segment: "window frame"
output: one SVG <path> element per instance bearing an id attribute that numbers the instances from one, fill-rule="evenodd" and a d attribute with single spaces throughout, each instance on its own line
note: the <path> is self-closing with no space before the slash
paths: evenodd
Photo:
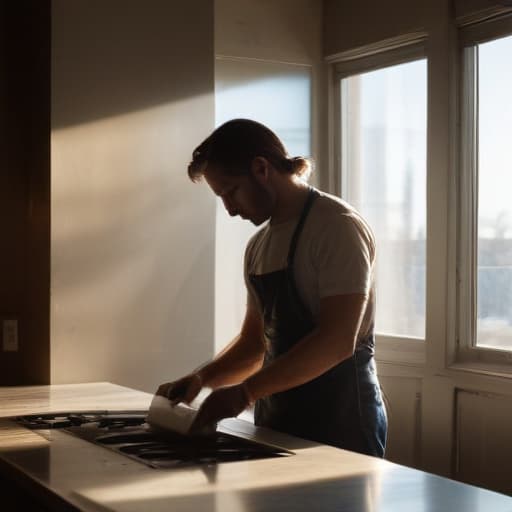
<path id="1" fill-rule="evenodd" d="M 330 91 L 329 100 L 330 107 L 328 120 L 330 137 L 329 142 L 329 179 L 328 184 L 330 192 L 342 198 L 347 186 L 347 178 L 342 172 L 346 151 L 343 150 L 343 131 L 341 111 L 341 80 L 350 76 L 422 59 L 427 59 L 427 82 L 428 75 L 427 32 L 416 32 L 381 42 L 381 43 L 335 55 L 328 59 Z M 419 338 L 385 334 L 376 334 L 376 356 L 379 362 L 420 367 L 424 366 L 426 362 L 426 338 Z M 428 136 L 428 97 L 427 99 L 427 140 Z M 428 139 L 426 161 L 428 174 Z M 427 309 L 425 321 L 427 324 Z M 429 280 L 426 279 L 426 288 Z"/>
<path id="2" fill-rule="evenodd" d="M 512 377 L 512 350 L 477 346 L 477 304 L 478 196 L 478 45 L 487 42 L 512 35 L 512 13 L 459 27 L 459 88 L 460 92 L 459 111 L 460 130 L 459 137 L 459 171 L 456 185 L 457 209 L 455 247 L 456 261 L 456 300 L 455 345 L 449 368 L 461 369 L 494 375 Z"/>

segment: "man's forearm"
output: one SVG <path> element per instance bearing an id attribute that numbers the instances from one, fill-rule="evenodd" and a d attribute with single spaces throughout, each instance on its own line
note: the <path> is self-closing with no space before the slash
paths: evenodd
<path id="1" fill-rule="evenodd" d="M 197 372 L 202 379 L 204 385 L 212 388 L 239 383 L 246 379 L 260 369 L 262 365 L 264 353 L 263 348 L 259 351 L 251 346 L 239 335 L 221 352 L 209 363 L 200 368 Z"/>
<path id="2" fill-rule="evenodd" d="M 253 400 L 299 386 L 321 375 L 337 364 L 353 355 L 355 348 L 357 334 L 360 327 L 362 315 L 367 298 L 365 294 L 347 294 L 328 297 L 321 300 L 318 324 L 316 328 L 296 343 L 291 349 L 245 381 L 245 388 Z"/>
<path id="3" fill-rule="evenodd" d="M 267 366 L 246 379 L 247 390 L 252 400 L 255 400 L 273 394 L 284 391 L 308 382 L 321 375 L 337 364 L 353 355 L 354 343 L 351 339 L 340 340 L 336 343 L 328 339 L 320 331 L 312 331 L 287 352 Z"/>

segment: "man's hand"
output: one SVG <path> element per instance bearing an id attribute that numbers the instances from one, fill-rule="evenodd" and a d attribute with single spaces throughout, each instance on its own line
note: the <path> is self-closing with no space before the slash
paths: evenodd
<path id="1" fill-rule="evenodd" d="M 188 404 L 199 394 L 203 386 L 203 382 L 201 377 L 198 373 L 194 373 L 172 382 L 161 384 L 155 394 L 168 398 L 174 406 L 181 402 L 184 402 Z"/>
<path id="2" fill-rule="evenodd" d="M 235 417 L 239 414 L 251 404 L 251 400 L 245 384 L 244 383 L 236 385 L 223 387 L 212 392 L 203 402 L 190 429 L 191 433 L 202 431 L 203 428 L 215 423 L 224 418 Z"/>

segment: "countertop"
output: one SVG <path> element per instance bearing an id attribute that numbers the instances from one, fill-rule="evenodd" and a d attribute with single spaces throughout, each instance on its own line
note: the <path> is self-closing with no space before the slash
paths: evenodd
<path id="1" fill-rule="evenodd" d="M 235 419 L 221 421 L 219 430 L 281 446 L 296 453 L 288 457 L 237 462 L 170 470 L 156 470 L 101 447 L 96 446 L 57 430 L 44 430 L 42 435 L 19 426 L 6 418 L 16 415 L 77 410 L 146 410 L 153 395 L 108 383 L 82 384 L 0 388 L 0 470 L 45 501 L 51 508 L 92 511 L 264 512 L 309 511 L 427 512 L 446 511 L 483 512 L 512 512 L 512 501 L 510 497 L 395 464 L 387 461 L 305 441 L 257 427 L 246 421 Z"/>

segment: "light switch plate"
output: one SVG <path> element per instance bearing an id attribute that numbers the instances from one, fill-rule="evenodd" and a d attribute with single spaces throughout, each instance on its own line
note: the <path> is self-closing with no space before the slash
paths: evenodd
<path id="1" fill-rule="evenodd" d="M 18 319 L 3 319 L 2 334 L 2 341 L 3 351 L 10 352 L 14 352 L 18 351 Z"/>

